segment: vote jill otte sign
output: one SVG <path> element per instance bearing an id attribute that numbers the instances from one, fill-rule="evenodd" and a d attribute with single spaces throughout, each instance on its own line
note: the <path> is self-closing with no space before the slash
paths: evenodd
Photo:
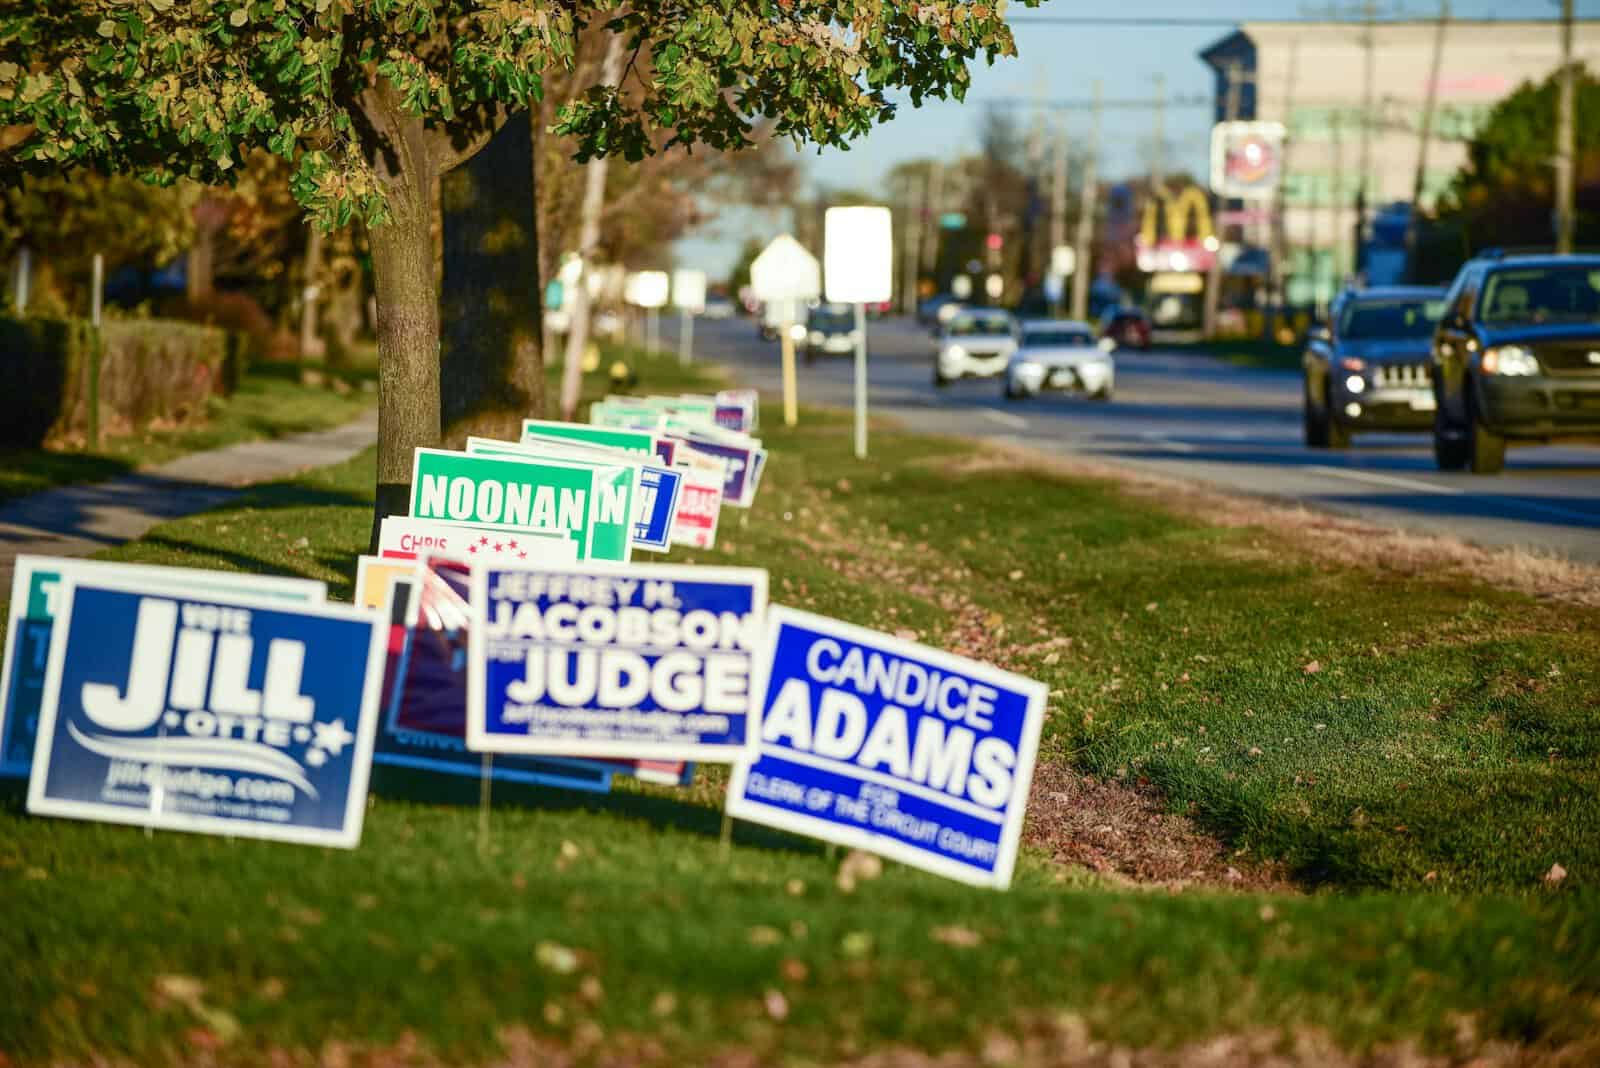
<path id="1" fill-rule="evenodd" d="M 65 579 L 62 609 L 46 675 L 28 807 L 34 813 L 353 848 L 360 837 L 384 659 L 384 633 L 375 614 L 352 608 L 316 605 L 287 606 L 254 599 L 148 593 L 134 586 Z"/>

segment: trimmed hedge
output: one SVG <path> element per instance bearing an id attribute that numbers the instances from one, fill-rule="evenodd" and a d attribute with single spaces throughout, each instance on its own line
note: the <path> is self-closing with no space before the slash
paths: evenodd
<path id="1" fill-rule="evenodd" d="M 209 397 L 230 394 L 236 389 L 247 362 L 247 341 L 217 328 L 170 320 L 110 320 L 103 324 L 100 350 L 99 409 L 102 433 L 139 429 L 157 421 L 174 426 L 203 417 Z M 0 317 L 0 435 L 0 443 L 32 447 L 50 440 L 76 436 L 87 432 L 91 360 L 97 350 L 95 332 L 86 320 Z"/>

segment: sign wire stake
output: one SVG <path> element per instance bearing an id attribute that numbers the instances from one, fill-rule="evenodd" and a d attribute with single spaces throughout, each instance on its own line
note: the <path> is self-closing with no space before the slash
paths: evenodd
<path id="1" fill-rule="evenodd" d="M 478 849 L 480 856 L 487 856 L 489 845 L 493 754 L 486 754 L 482 757 L 480 776 L 479 818 L 478 835 Z"/>
<path id="2" fill-rule="evenodd" d="M 731 843 L 733 824 L 733 818 L 724 811 L 722 818 L 719 839 L 719 858 L 724 865 L 731 863 Z"/>

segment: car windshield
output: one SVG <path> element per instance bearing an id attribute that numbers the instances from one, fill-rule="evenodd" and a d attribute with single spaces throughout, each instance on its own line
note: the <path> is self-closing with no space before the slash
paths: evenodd
<path id="1" fill-rule="evenodd" d="M 1584 322 L 1600 320 L 1600 268 L 1592 263 L 1504 269 L 1492 272 L 1487 279 L 1480 305 L 1480 317 L 1485 324 L 1568 322 Z"/>
<path id="2" fill-rule="evenodd" d="M 1435 300 L 1401 299 L 1387 300 L 1372 299 L 1349 301 L 1340 314 L 1338 333 L 1344 339 L 1416 338 L 1430 335 L 1443 311 L 1445 302 L 1442 298 Z"/>
<path id="3" fill-rule="evenodd" d="M 953 336 L 972 336 L 1009 334 L 1012 328 L 1012 321 L 1009 313 L 1000 312 L 987 314 L 967 314 L 959 315 L 952 320 L 949 326 L 949 333 Z"/>
<path id="4" fill-rule="evenodd" d="M 832 332 L 847 331 L 853 327 L 853 317 L 851 313 L 825 309 L 815 309 L 809 314 L 808 325 L 813 329 L 824 332 Z"/>
<path id="5" fill-rule="evenodd" d="M 1095 342 L 1087 331 L 1066 329 L 1041 329 L 1025 331 L 1024 344 L 1031 347 L 1062 346 L 1093 346 Z"/>

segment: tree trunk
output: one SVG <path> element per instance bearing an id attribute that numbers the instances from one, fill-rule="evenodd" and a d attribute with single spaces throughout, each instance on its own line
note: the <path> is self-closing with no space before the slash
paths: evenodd
<path id="1" fill-rule="evenodd" d="M 447 442 L 458 443 L 471 433 L 517 440 L 523 418 L 543 413 L 542 315 L 534 199 L 534 159 L 530 122 L 521 116 L 505 123 L 476 155 L 441 178 L 443 269 L 440 308 L 444 333 L 440 367 L 441 423 Z"/>
<path id="2" fill-rule="evenodd" d="M 212 296 L 215 284 L 215 229 L 203 223 L 196 228 L 194 241 L 186 255 L 185 274 L 186 296 L 190 306 L 195 306 Z"/>
<path id="3" fill-rule="evenodd" d="M 324 355 L 318 328 L 318 308 L 321 295 L 321 281 L 323 258 L 324 233 L 316 224 L 311 224 L 303 262 L 302 296 L 299 349 L 301 360 Z"/>
<path id="4" fill-rule="evenodd" d="M 377 337 L 379 357 L 379 445 L 375 511 L 371 543 L 376 546 L 380 521 L 388 515 L 408 515 L 413 451 L 416 447 L 437 447 L 440 437 L 439 313 L 431 235 L 431 182 L 412 173 L 390 184 L 387 193 L 391 219 L 370 232 L 377 314 Z"/>

